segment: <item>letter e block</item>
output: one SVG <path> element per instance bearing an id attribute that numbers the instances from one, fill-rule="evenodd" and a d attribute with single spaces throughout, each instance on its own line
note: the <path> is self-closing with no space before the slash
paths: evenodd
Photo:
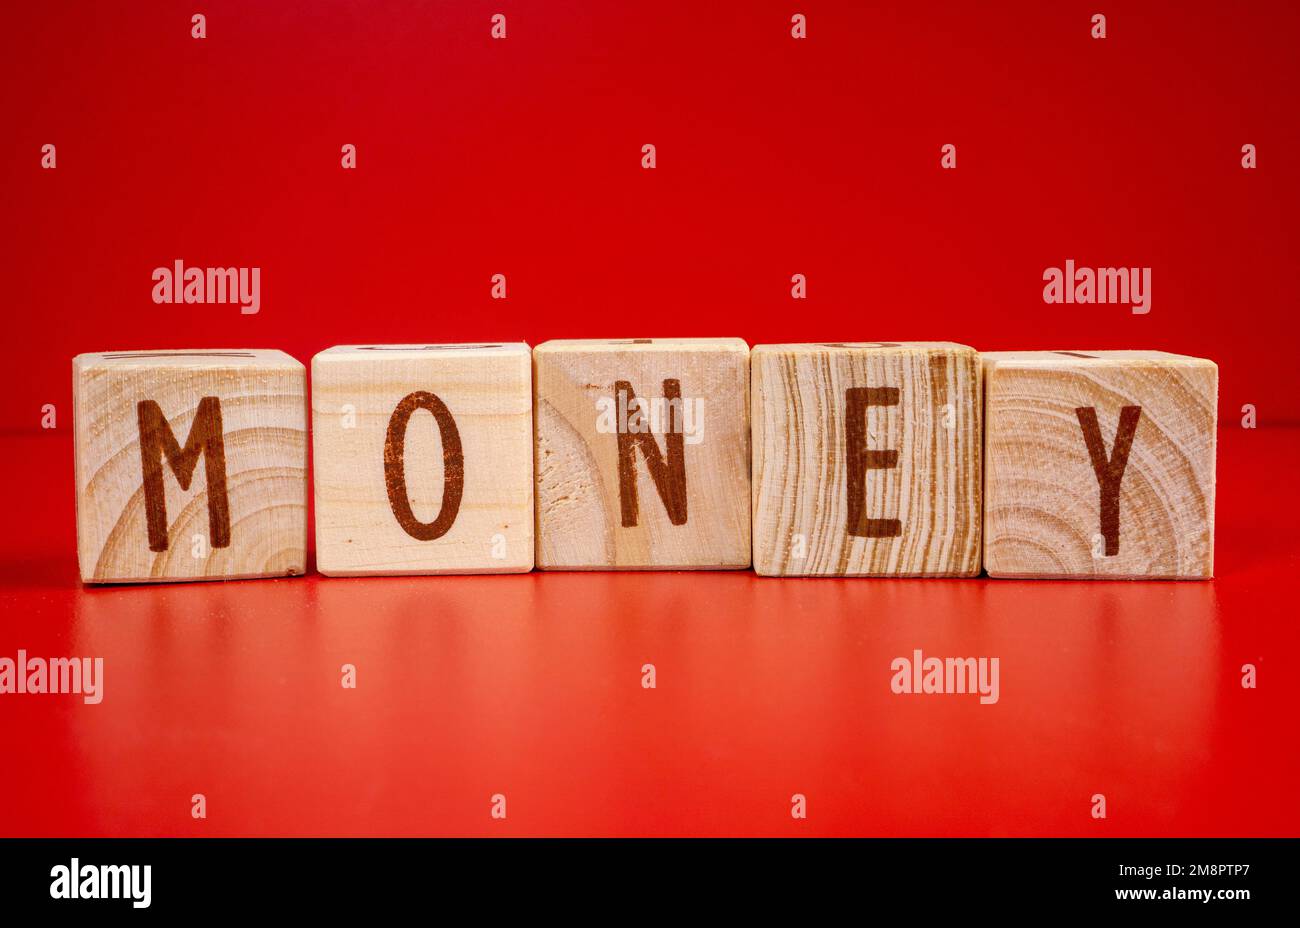
<path id="1" fill-rule="evenodd" d="M 1214 362 L 1155 351 L 1038 351 L 985 353 L 986 431 L 985 564 L 990 576 L 1069 578 L 1207 578 L 1213 575 L 1214 509 L 1218 371 Z"/>
<path id="2" fill-rule="evenodd" d="M 534 350 L 538 567 L 556 569 L 645 569 L 746 568 L 750 562 L 748 375 L 748 345 L 740 338 L 549 341 Z"/>
<path id="3" fill-rule="evenodd" d="M 100 583 L 252 578 L 303 574 L 306 560 L 306 384 L 303 364 L 276 350 L 177 350 L 82 354 L 73 359 L 75 424 L 78 552 L 82 581 Z"/>
<path id="4" fill-rule="evenodd" d="M 980 570 L 981 442 L 980 369 L 975 350 L 951 343 L 838 343 L 755 346 L 752 355 L 754 567 L 765 576 L 877 576 L 910 577 L 973 576 Z"/>
<path id="5" fill-rule="evenodd" d="M 528 572 L 534 561 L 532 456 L 532 376 L 530 347 L 522 343 L 484 344 L 336 346 L 316 355 L 312 363 L 312 406 L 317 566 L 321 573 L 333 576 Z"/>

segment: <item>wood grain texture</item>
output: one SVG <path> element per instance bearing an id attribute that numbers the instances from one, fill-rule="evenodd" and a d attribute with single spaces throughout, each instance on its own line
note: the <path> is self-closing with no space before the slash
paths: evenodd
<path id="1" fill-rule="evenodd" d="M 1129 578 L 1207 578 L 1213 575 L 1215 469 L 1218 374 L 1214 362 L 1155 351 L 990 352 L 982 355 L 986 387 L 985 565 L 994 577 Z M 1131 440 L 1121 474 L 1117 472 L 1113 535 L 1109 552 L 1103 521 L 1104 502 L 1097 468 L 1115 462 L 1116 438 L 1129 429 Z M 1094 432 L 1099 458 L 1095 463 L 1088 444 L 1087 432 Z"/>
<path id="2" fill-rule="evenodd" d="M 338 346 L 315 355 L 312 365 L 312 391 L 317 565 L 325 575 L 499 573 L 528 572 L 534 562 L 532 384 L 531 351 L 525 343 L 468 345 Z M 394 421 L 399 406 L 410 413 Z"/>
<path id="3" fill-rule="evenodd" d="M 546 569 L 672 569 L 748 567 L 750 563 L 748 373 L 748 346 L 741 339 L 626 339 L 545 342 L 534 350 L 538 567 Z M 619 422 L 639 427 L 649 421 L 618 415 L 618 384 L 659 409 L 659 431 L 618 433 Z M 669 392 L 679 391 L 677 420 L 669 415 Z M 650 458 L 660 456 L 659 483 L 652 476 Z M 629 525 L 629 502 L 636 513 Z"/>
<path id="4" fill-rule="evenodd" d="M 980 370 L 975 350 L 951 343 L 848 343 L 756 346 L 752 352 L 753 480 L 754 565 L 757 573 L 768 576 L 974 576 L 980 568 L 981 444 Z"/>
<path id="5" fill-rule="evenodd" d="M 304 365 L 279 350 L 186 350 L 84 354 L 73 358 L 78 548 L 81 576 L 84 582 L 137 582 L 265 577 L 303 574 L 306 560 L 306 389 Z M 178 454 L 210 424 L 222 425 L 205 452 L 188 454 L 190 488 L 183 491 L 175 468 L 163 449 L 174 438 Z M 225 491 L 208 486 L 207 477 L 224 463 Z M 196 417 L 201 422 L 191 437 Z"/>

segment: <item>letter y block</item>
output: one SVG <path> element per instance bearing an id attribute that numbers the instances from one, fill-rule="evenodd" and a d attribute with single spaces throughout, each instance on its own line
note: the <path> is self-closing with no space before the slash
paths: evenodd
<path id="1" fill-rule="evenodd" d="M 1213 575 L 1217 367 L 1212 361 L 1154 351 L 1038 351 L 985 353 L 986 441 L 985 564 L 990 576 L 1073 578 L 1207 578 Z"/>
<path id="2" fill-rule="evenodd" d="M 306 560 L 306 389 L 304 365 L 276 350 L 175 350 L 82 354 L 73 359 L 78 553 L 84 583 L 138 582 L 267 577 L 303 574 Z"/>

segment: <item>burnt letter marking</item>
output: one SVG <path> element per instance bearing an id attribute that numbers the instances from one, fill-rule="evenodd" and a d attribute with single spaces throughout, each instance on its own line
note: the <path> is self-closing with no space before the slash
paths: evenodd
<path id="1" fill-rule="evenodd" d="M 852 537 L 885 538 L 902 536 L 901 520 L 868 518 L 866 512 L 866 472 L 870 469 L 885 469 L 898 467 L 899 452 L 893 449 L 877 450 L 867 448 L 867 409 L 871 406 L 897 406 L 900 402 L 900 390 L 893 387 L 846 388 L 846 442 L 847 464 L 848 531 Z"/>
<path id="2" fill-rule="evenodd" d="M 210 543 L 213 548 L 229 547 L 231 530 L 225 460 L 221 406 L 218 398 L 210 396 L 201 398 L 183 450 L 178 443 L 157 401 L 145 400 L 137 403 L 137 413 L 149 549 L 155 553 L 168 550 L 168 528 L 163 471 L 164 455 L 182 490 L 188 490 L 200 456 L 204 458 L 208 500 Z"/>
<path id="3" fill-rule="evenodd" d="M 683 424 L 677 420 L 681 416 L 680 383 L 678 379 L 665 379 L 662 384 L 669 411 L 669 420 L 665 435 L 666 461 L 648 427 L 633 434 L 621 422 L 617 431 L 619 488 L 622 527 L 632 527 L 638 525 L 638 500 L 636 484 L 635 455 L 638 446 L 645 459 L 648 470 L 673 526 L 687 523 L 687 504 Z M 630 408 L 636 398 L 630 382 L 617 381 L 615 385 L 615 404 L 621 408 Z"/>
<path id="4" fill-rule="evenodd" d="M 445 534 L 455 521 L 461 501 L 464 482 L 464 461 L 459 433 L 454 418 L 440 398 L 431 393 L 419 391 L 407 395 L 398 405 L 390 418 L 384 449 L 385 482 L 391 509 L 399 524 L 406 533 L 417 540 L 433 540 Z M 444 463 L 444 485 L 441 505 L 437 518 L 429 523 L 419 521 L 411 509 L 405 477 L 405 439 L 409 419 L 417 409 L 425 409 L 433 415 L 439 429 Z"/>
<path id="5" fill-rule="evenodd" d="M 1106 556 L 1116 556 L 1119 551 L 1119 496 L 1121 481 L 1125 471 L 1135 433 L 1141 414 L 1141 406 L 1123 406 L 1111 455 L 1107 457 L 1095 407 L 1080 407 L 1075 410 L 1084 438 L 1099 487 L 1100 533 L 1104 539 Z"/>

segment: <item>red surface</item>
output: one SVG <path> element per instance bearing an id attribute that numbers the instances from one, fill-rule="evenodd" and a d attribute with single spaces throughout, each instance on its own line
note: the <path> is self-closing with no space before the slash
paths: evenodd
<path id="1" fill-rule="evenodd" d="M 1217 579 L 1209 582 L 1061 582 L 969 580 L 775 580 L 744 573 L 558 573 L 500 577 L 300 579 L 82 589 L 75 576 L 71 442 L 55 436 L 2 439 L 0 451 L 12 469 L 11 525 L 3 540 L 2 654 L 103 656 L 105 700 L 90 707 L 74 696 L 0 695 L 0 833 L 26 835 L 508 834 L 937 835 L 1295 835 L 1300 832 L 1296 605 L 1299 429 L 1221 432 Z M 903 696 L 890 693 L 890 661 L 917 648 L 936 656 L 998 656 L 1001 668 L 1000 702 L 984 707 L 972 696 Z M 490 819 L 490 796 L 506 794 L 508 819 Z M 789 816 L 794 792 L 808 796 L 808 820 Z M 208 820 L 190 818 L 190 796 L 207 796 Z M 1089 817 L 1093 793 L 1107 795 L 1108 819 Z M 1239 685 L 1244 663 L 1258 665 L 1258 689 Z M 340 687 L 342 664 L 357 665 L 357 690 Z M 656 664 L 658 688 L 642 689 L 641 666 Z"/>
<path id="2" fill-rule="evenodd" d="M 18 5 L 0 32 L 0 236 L 10 344 L 0 418 L 7 529 L 0 540 L 0 655 L 104 656 L 107 697 L 96 707 L 67 696 L 0 696 L 0 834 L 1297 834 L 1296 430 L 1235 428 L 1245 402 L 1268 424 L 1300 421 L 1295 286 L 1300 178 L 1296 4 L 1104 3 L 1110 37 L 1089 38 L 1091 7 L 1072 3 L 536 2 L 239 4 L 205 0 L 209 38 L 190 39 L 190 8 L 165 3 Z M 987 349 L 1145 347 L 1209 356 L 1222 365 L 1218 580 L 1208 583 L 761 580 L 749 574 L 599 574 L 443 579 L 295 580 L 81 590 L 75 575 L 69 358 L 80 351 L 169 347 L 282 347 L 302 359 L 334 343 L 613 336 L 740 335 L 752 342 L 939 338 Z M 891 695 L 889 661 L 918 647 L 933 656 L 999 656 L 1002 701 Z M 263 268 L 262 311 L 154 305 L 150 272 L 173 262 Z M 1042 270 L 1065 263 L 1153 267 L 1153 311 L 1042 303 Z M 488 16 L 507 12 L 509 39 L 490 40 Z M 790 274 L 808 274 L 808 301 L 789 299 Z M 939 170 L 939 146 L 958 145 L 958 170 Z M 358 171 L 339 169 L 341 144 L 358 145 Z M 788 36 L 794 10 L 808 14 L 809 39 Z M 509 299 L 489 299 L 491 274 L 508 275 Z M 59 407 L 59 429 L 39 431 L 44 403 Z M 495 792 L 508 795 L 507 821 L 487 817 Z M 358 665 L 359 689 L 339 687 L 341 664 Z M 190 819 L 190 795 L 207 795 L 209 819 Z M 791 820 L 788 800 L 806 793 L 810 818 Z M 1259 169 L 1240 168 L 1242 144 L 1258 145 Z M 1240 688 L 1245 662 L 1259 665 L 1259 689 Z M 58 169 L 39 169 L 44 143 L 58 145 Z M 1089 797 L 1106 794 L 1109 818 L 1091 819 Z M 658 145 L 658 169 L 639 168 L 645 142 Z M 658 689 L 640 688 L 644 662 L 657 664 Z"/>

